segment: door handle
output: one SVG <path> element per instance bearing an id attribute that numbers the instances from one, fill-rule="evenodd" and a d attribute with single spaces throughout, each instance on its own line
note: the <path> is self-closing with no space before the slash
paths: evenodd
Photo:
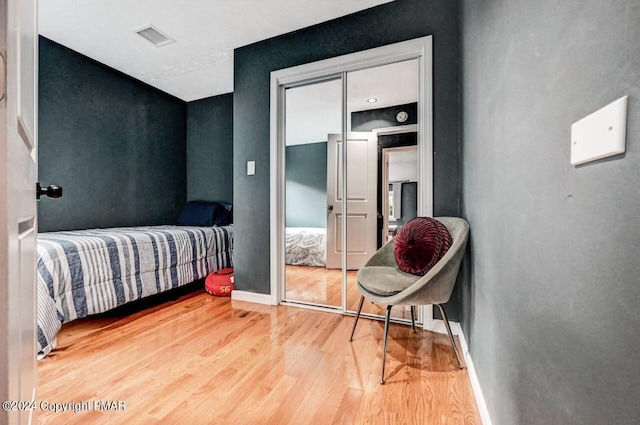
<path id="1" fill-rule="evenodd" d="M 333 210 L 334 206 L 332 205 L 328 205 L 327 208 L 327 209 L 330 214 Z"/>
<path id="2" fill-rule="evenodd" d="M 6 86 L 6 65 L 4 56 L 0 53 L 0 101 L 1 101 L 5 98 Z"/>
<path id="3" fill-rule="evenodd" d="M 62 187 L 52 184 L 45 188 L 42 188 L 38 181 L 36 184 L 36 198 L 39 200 L 42 195 L 55 199 L 62 197 L 63 189 Z"/>

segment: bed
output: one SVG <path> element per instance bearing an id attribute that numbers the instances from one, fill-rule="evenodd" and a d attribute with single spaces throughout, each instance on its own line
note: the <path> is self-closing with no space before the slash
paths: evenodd
<path id="1" fill-rule="evenodd" d="M 38 316 L 37 342 L 39 359 L 45 356 L 56 346 L 56 337 L 63 324 L 77 319 L 104 312 L 129 302 L 175 288 L 205 277 L 211 272 L 233 266 L 233 226 L 196 227 L 192 226 L 153 226 L 149 227 L 133 227 L 42 233 L 38 234 L 37 287 Z"/>
<path id="2" fill-rule="evenodd" d="M 326 228 L 297 227 L 286 227 L 285 255 L 285 263 L 288 265 L 297 265 L 321 267 L 326 267 Z"/>

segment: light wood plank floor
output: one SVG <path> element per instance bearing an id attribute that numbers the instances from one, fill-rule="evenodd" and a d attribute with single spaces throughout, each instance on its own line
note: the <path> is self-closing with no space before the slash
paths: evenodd
<path id="1" fill-rule="evenodd" d="M 213 297 L 200 290 L 180 298 L 138 311 L 80 320 L 64 326 L 59 336 L 59 348 L 38 364 L 38 402 L 60 403 L 102 400 L 125 401 L 126 411 L 88 411 L 57 413 L 37 409 L 35 423 L 46 424 L 427 424 L 481 424 L 466 370 L 458 370 L 447 336 L 421 331 L 413 335 L 408 326 L 391 324 L 386 385 L 380 385 L 382 322 L 361 319 L 353 343 L 347 342 L 353 317 L 285 306 L 271 307 Z"/>
<path id="2" fill-rule="evenodd" d="M 299 301 L 320 305 L 341 307 L 342 303 L 342 271 L 338 269 L 327 269 L 323 267 L 316 267 L 287 265 L 285 269 L 286 279 L 286 300 Z M 356 312 L 361 295 L 357 289 L 356 271 L 347 271 L 347 310 Z M 385 316 L 385 306 L 365 302 L 362 312 Z M 393 306 L 391 315 L 396 318 L 410 319 L 410 312 L 403 306 Z"/>

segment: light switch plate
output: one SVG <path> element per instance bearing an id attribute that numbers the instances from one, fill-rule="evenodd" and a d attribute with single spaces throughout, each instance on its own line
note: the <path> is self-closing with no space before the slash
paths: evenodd
<path id="1" fill-rule="evenodd" d="M 255 161 L 247 161 L 247 175 L 255 175 Z"/>
<path id="2" fill-rule="evenodd" d="M 626 134 L 627 96 L 625 96 L 576 122 L 571 127 L 571 165 L 577 165 L 625 152 Z"/>

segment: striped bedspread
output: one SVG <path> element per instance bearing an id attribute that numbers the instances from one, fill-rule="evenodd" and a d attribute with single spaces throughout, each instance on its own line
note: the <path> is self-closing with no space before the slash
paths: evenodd
<path id="1" fill-rule="evenodd" d="M 57 334 L 62 324 L 90 315 L 104 312 L 131 301 L 162 292 L 206 277 L 210 272 L 232 266 L 233 238 L 233 227 L 152 226 L 42 233 L 38 235 L 37 289 L 38 315 L 38 356 L 43 357 L 55 347 Z"/>

